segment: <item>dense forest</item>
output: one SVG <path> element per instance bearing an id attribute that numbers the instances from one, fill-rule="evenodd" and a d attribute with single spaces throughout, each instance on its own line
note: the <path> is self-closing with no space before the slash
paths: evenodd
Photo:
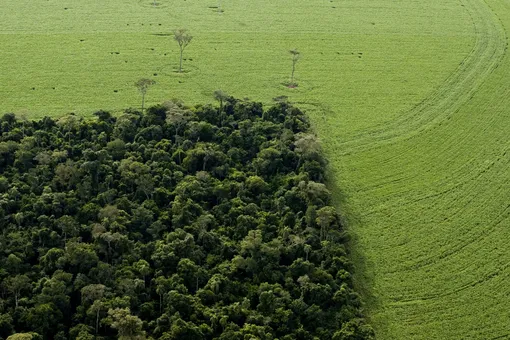
<path id="1" fill-rule="evenodd" d="M 374 335 L 362 316 L 359 296 L 353 291 L 351 279 L 352 269 L 345 246 L 347 240 L 324 182 L 326 163 L 305 115 L 282 98 L 265 111 L 262 104 L 226 97 L 216 107 L 211 105 L 188 107 L 176 100 L 152 107 L 144 113 L 131 109 L 116 117 L 105 111 L 96 112 L 97 119 L 86 120 L 71 114 L 57 120 L 46 117 L 38 121 L 19 120 L 12 113 L 0 117 L 0 339 L 226 339 L 231 340 L 304 339 L 369 339 Z"/>

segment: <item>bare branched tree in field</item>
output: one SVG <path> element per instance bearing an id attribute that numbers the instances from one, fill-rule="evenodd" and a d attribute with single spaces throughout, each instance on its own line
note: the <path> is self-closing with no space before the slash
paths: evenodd
<path id="1" fill-rule="evenodd" d="M 145 78 L 142 78 L 135 82 L 135 85 L 139 91 L 142 95 L 142 112 L 144 111 L 145 99 L 145 97 L 149 87 L 155 84 L 156 82 L 153 80 Z"/>
<path id="2" fill-rule="evenodd" d="M 174 31 L 174 40 L 178 43 L 180 50 L 180 59 L 179 72 L 183 72 L 182 71 L 183 51 L 189 44 L 192 40 L 193 36 L 189 34 L 189 32 L 185 29 L 178 29 Z"/>
<path id="3" fill-rule="evenodd" d="M 215 90 L 213 93 L 214 99 L 216 99 L 220 104 L 220 108 L 219 112 L 221 112 L 223 109 L 223 104 L 229 97 L 229 95 L 228 94 L 221 90 Z"/>
<path id="4" fill-rule="evenodd" d="M 218 112 L 218 114 L 220 118 L 220 126 L 223 127 L 223 118 L 225 117 L 225 113 L 223 111 L 223 107 L 224 103 L 229 97 L 229 95 L 223 91 L 221 90 L 215 90 L 213 94 L 214 98 L 218 101 L 219 101 L 220 106 Z"/>
<path id="5" fill-rule="evenodd" d="M 292 60 L 292 70 L 291 77 L 290 86 L 295 86 L 297 85 L 294 81 L 295 68 L 297 63 L 301 56 L 300 52 L 296 49 L 293 49 L 288 52 L 291 54 Z"/>

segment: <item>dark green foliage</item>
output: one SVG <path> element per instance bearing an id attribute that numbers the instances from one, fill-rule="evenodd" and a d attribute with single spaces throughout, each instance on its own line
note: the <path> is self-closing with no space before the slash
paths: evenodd
<path id="1" fill-rule="evenodd" d="M 16 333 L 32 333 L 32 338 L 57 339 L 143 339 L 148 337 L 166 339 L 369 339 L 373 333 L 361 315 L 359 296 L 352 290 L 351 267 L 344 244 L 346 239 L 324 181 L 325 161 L 305 115 L 283 100 L 265 112 L 261 104 L 242 101 L 223 95 L 218 108 L 207 106 L 185 107 L 177 100 L 149 108 L 145 114 L 130 109 L 117 118 L 104 111 L 96 112 L 97 120 L 85 121 L 71 114 L 55 122 L 51 119 L 19 122 L 9 113 L 0 118 L 0 339 Z"/>

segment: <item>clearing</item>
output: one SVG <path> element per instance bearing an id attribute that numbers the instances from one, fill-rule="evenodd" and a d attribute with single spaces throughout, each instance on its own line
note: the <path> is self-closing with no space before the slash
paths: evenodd
<path id="1" fill-rule="evenodd" d="M 510 142 L 508 137 L 510 122 L 510 63 L 507 52 L 507 33 L 510 26 L 510 4 L 503 0 L 435 0 L 425 1 L 353 0 L 314 1 L 294 0 L 239 2 L 221 0 L 222 13 L 217 11 L 218 1 L 160 0 L 157 7 L 149 0 L 95 2 L 80 0 L 3 0 L 0 6 L 0 96 L 3 112 L 12 111 L 35 118 L 47 115 L 60 116 L 71 111 L 88 116 L 98 109 L 116 110 L 141 104 L 133 82 L 147 76 L 158 82 L 147 94 L 148 105 L 175 97 L 189 103 L 212 102 L 212 92 L 219 88 L 230 94 L 270 103 L 272 98 L 284 94 L 309 113 L 328 153 L 343 213 L 355 238 L 353 243 L 358 267 L 358 283 L 367 303 L 367 310 L 379 339 L 483 339 L 509 336 L 510 258 L 506 243 L 510 236 Z M 196 37 L 185 51 L 184 74 L 174 72 L 178 64 L 178 46 L 171 38 L 172 29 L 186 27 Z M 298 48 L 303 57 L 296 66 L 297 89 L 289 89 L 281 84 L 290 78 L 291 62 L 288 49 Z"/>

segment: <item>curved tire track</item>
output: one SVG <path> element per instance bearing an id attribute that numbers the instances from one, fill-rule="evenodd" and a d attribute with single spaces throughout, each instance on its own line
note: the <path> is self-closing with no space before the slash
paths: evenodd
<path id="1" fill-rule="evenodd" d="M 446 119 L 453 114 L 465 103 L 471 99 L 488 77 L 499 65 L 506 52 L 508 45 L 505 31 L 499 20 L 489 7 L 484 1 L 470 0 L 461 0 L 462 5 L 468 12 L 471 18 L 476 38 L 474 46 L 470 53 L 460 64 L 454 73 L 449 76 L 447 80 L 428 97 L 407 112 L 390 122 L 385 123 L 370 130 L 356 135 L 351 139 L 341 143 L 343 155 L 374 148 L 403 139 L 410 138 Z"/>

